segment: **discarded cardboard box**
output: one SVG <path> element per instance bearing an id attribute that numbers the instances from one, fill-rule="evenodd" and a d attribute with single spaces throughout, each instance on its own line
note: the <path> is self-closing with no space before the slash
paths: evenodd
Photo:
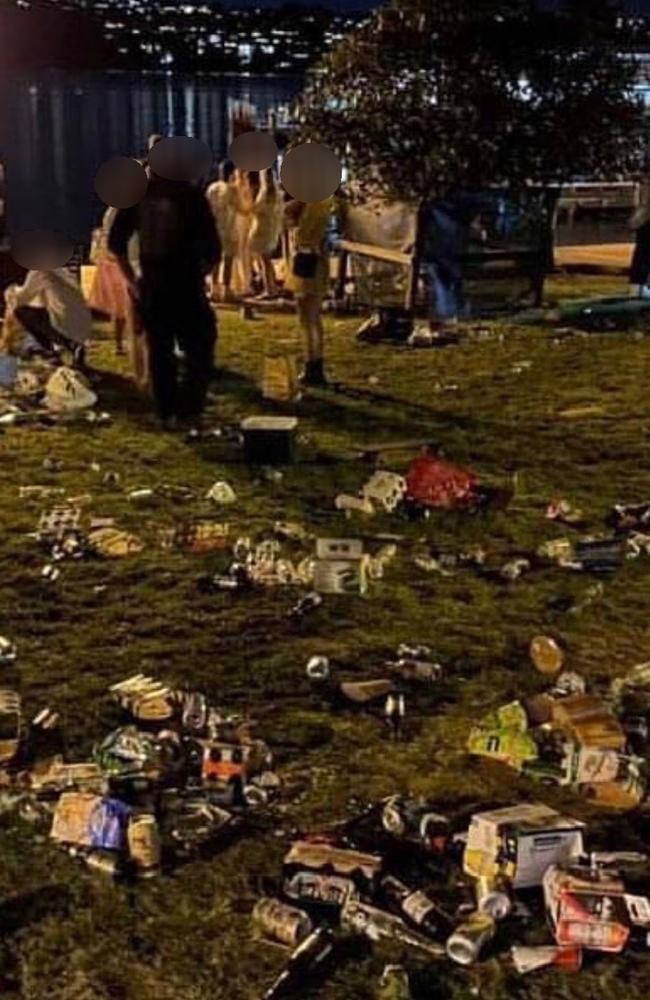
<path id="1" fill-rule="evenodd" d="M 625 734 L 620 724 L 609 708 L 599 699 L 590 694 L 570 696 L 555 702 L 553 709 L 553 725 L 567 732 L 576 742 L 583 746 L 604 749 L 624 750 L 626 741 Z"/>
<path id="2" fill-rule="evenodd" d="M 646 948 L 650 945 L 650 900 L 645 897 L 628 894 L 623 881 L 616 872 L 584 866 L 572 866 L 552 865 L 546 872 L 543 879 L 544 898 L 547 914 L 557 942 L 561 946 L 577 945 L 591 950 L 618 953 L 630 942 Z"/>
<path id="3" fill-rule="evenodd" d="M 500 875 L 510 880 L 514 889 L 539 886 L 547 868 L 551 865 L 569 861 L 582 855 L 584 823 L 562 815 L 542 803 L 523 803 L 518 805 L 473 815 L 471 822 L 463 862 L 464 871 L 475 878 Z"/>
<path id="4" fill-rule="evenodd" d="M 366 593 L 368 576 L 368 557 L 364 555 L 362 541 L 354 539 L 338 539 L 318 538 L 316 544 L 316 556 L 313 585 L 318 593 L 332 594 L 351 593 Z"/>

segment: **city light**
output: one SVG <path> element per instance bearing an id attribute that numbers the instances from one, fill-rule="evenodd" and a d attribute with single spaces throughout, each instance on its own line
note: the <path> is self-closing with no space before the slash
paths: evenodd
<path id="1" fill-rule="evenodd" d="M 214 71 L 304 74 L 307 67 L 316 62 L 326 50 L 343 39 L 346 33 L 358 24 L 362 18 L 334 13 L 325 9 L 310 11 L 297 19 L 295 12 L 257 7 L 243 10 L 225 9 L 218 3 L 153 3 L 149 0 L 60 0 L 69 9 L 77 9 L 96 16 L 104 38 L 113 48 L 115 69 L 155 69 L 160 66 L 191 72 L 199 58 L 202 70 Z M 158 41 L 162 34 L 165 38 L 164 53 L 160 53 Z M 19 6 L 30 7 L 30 0 L 14 0 Z"/>

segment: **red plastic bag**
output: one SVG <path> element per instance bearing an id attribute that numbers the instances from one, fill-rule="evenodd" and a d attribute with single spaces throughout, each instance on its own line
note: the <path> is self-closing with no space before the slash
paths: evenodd
<path id="1" fill-rule="evenodd" d="M 477 479 L 474 474 L 433 456 L 425 455 L 413 460 L 406 477 L 408 497 L 427 507 L 448 510 L 471 506 L 477 499 Z"/>

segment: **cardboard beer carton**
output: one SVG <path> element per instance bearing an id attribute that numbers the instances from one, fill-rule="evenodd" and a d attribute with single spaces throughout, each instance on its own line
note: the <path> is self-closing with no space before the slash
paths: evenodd
<path id="1" fill-rule="evenodd" d="M 650 899 L 629 894 L 618 872 L 585 866 L 554 865 L 547 870 L 543 879 L 544 900 L 549 921 L 558 945 L 566 946 L 578 945 L 587 949 L 615 953 L 621 952 L 629 943 L 646 948 L 650 946 Z"/>
<path id="2" fill-rule="evenodd" d="M 337 847 L 326 842 L 310 841 L 298 841 L 293 843 L 284 859 L 283 868 L 285 878 L 289 879 L 298 872 L 312 871 L 317 872 L 326 872 L 352 880 L 357 886 L 365 891 L 372 891 L 376 888 L 383 869 L 383 860 L 380 856 Z"/>
<path id="3" fill-rule="evenodd" d="M 549 866 L 576 859 L 583 854 L 583 837 L 584 823 L 562 815 L 545 805 L 537 803 L 524 803 L 473 815 L 470 825 L 463 861 L 464 872 L 476 878 L 501 876 L 507 878 L 515 889 L 532 887 L 541 885 L 544 874 Z"/>
<path id="4" fill-rule="evenodd" d="M 93 793 L 81 792 L 65 792 L 59 798 L 54 814 L 51 831 L 51 838 L 58 842 L 90 847 L 92 843 L 92 822 L 93 816 L 101 805 L 102 797 Z"/>
<path id="5" fill-rule="evenodd" d="M 583 694 L 570 696 L 554 703 L 552 714 L 552 724 L 566 732 L 575 742 L 583 746 L 604 749 L 623 750 L 626 742 L 625 734 L 619 722 L 608 707 L 599 699 L 591 695 Z"/>
<path id="6" fill-rule="evenodd" d="M 314 588 L 318 593 L 331 594 L 353 593 L 362 594 L 367 593 L 368 567 L 368 556 L 364 554 L 362 541 L 355 539 L 340 539 L 318 538 L 316 544 L 316 558 L 314 572 Z"/>

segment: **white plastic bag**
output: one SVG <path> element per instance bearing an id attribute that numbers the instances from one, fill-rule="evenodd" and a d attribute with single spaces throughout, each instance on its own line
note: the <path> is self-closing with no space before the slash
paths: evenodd
<path id="1" fill-rule="evenodd" d="M 95 405 L 97 401 L 97 396 L 87 385 L 85 381 L 79 373 L 70 368 L 64 366 L 57 369 L 49 379 L 46 386 L 46 404 L 49 409 L 56 411 L 72 412 L 87 409 Z"/>

